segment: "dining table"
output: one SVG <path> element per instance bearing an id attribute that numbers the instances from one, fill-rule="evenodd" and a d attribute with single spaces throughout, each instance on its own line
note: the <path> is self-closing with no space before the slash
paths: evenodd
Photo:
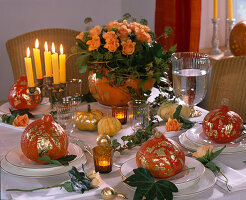
<path id="1" fill-rule="evenodd" d="M 117 165 L 113 165 L 111 173 L 101 174 L 102 184 L 99 188 L 87 191 L 83 194 L 75 192 L 67 192 L 63 189 L 55 188 L 30 192 L 11 192 L 5 190 L 10 188 L 29 189 L 52 186 L 69 180 L 69 177 L 67 173 L 58 175 L 39 178 L 32 178 L 9 173 L 2 169 L 1 170 L 1 199 L 17 199 L 44 200 L 57 199 L 61 200 L 70 199 L 82 199 L 91 200 L 102 199 L 100 192 L 104 187 L 109 186 L 113 188 L 116 192 L 124 194 L 129 199 L 133 199 L 135 191 L 129 188 L 122 180 L 121 170 L 120 166 L 128 160 L 130 159 L 134 159 L 139 148 L 139 145 L 131 149 L 123 151 L 120 155 L 119 153 L 114 154 L 113 161 Z M 211 199 L 228 199 L 242 200 L 246 198 L 246 164 L 242 161 L 246 160 L 246 148 L 245 151 L 228 154 L 221 154 L 217 157 L 215 162 L 220 166 L 229 180 L 229 186 L 232 182 L 232 191 L 228 191 L 221 183 L 218 177 L 216 183 L 213 187 L 207 188 L 202 191 L 194 192 L 187 195 L 174 195 L 174 199 L 204 200 Z M 14 127 L 0 122 L 0 155 L 2 160 L 7 153 L 12 149 L 20 146 L 20 141 L 24 128 Z M 97 145 L 96 142 L 98 135 L 98 131 L 81 131 L 75 128 L 72 135 L 80 140 L 85 144 L 93 148 Z M 129 122 L 127 122 L 117 134 L 111 138 L 119 141 L 122 136 L 134 134 L 134 133 Z M 87 160 L 84 166 L 84 170 L 88 173 L 94 169 L 94 164 L 93 159 L 87 151 L 83 151 Z M 111 115 L 111 107 L 105 106 L 97 102 L 90 103 L 92 109 L 97 109 L 101 111 L 106 115 Z M 36 108 L 33 113 L 40 117 L 49 111 L 49 103 L 44 103 Z M 202 115 L 199 117 L 189 119 L 196 122 L 202 122 L 203 119 L 208 112 L 209 111 L 196 106 L 195 108 L 201 111 Z M 167 137 L 179 142 L 179 135 L 171 136 L 167 135 L 170 133 L 163 131 L 162 124 L 158 129 Z M 78 111 L 86 110 L 87 106 L 87 103 L 81 103 L 78 108 Z M 4 113 L 9 104 L 5 103 L 0 108 L 0 114 Z M 187 149 L 183 147 L 184 151 L 187 155 L 190 153 Z M 116 199 L 121 199 L 117 197 Z"/>

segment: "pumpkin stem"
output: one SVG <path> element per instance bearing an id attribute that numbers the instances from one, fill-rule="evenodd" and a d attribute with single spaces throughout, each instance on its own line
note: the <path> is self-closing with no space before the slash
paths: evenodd
<path id="1" fill-rule="evenodd" d="M 92 112 L 91 111 L 91 108 L 89 103 L 88 105 L 88 113 Z"/>

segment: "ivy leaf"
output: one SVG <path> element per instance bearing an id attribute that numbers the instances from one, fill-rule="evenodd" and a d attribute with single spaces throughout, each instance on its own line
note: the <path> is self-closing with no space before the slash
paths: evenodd
<path id="1" fill-rule="evenodd" d="M 72 185 L 70 181 L 68 181 L 64 183 L 60 186 L 62 187 L 68 192 L 73 192 L 74 191 Z"/>
<path id="2" fill-rule="evenodd" d="M 178 122 L 180 122 L 180 114 L 182 107 L 182 105 L 178 105 L 178 108 L 177 106 L 176 110 L 173 115 L 173 119 L 177 119 Z"/>
<path id="3" fill-rule="evenodd" d="M 52 160 L 48 155 L 44 155 L 40 157 L 39 156 L 37 160 L 39 160 L 47 162 L 50 164 L 54 164 L 55 165 L 60 166 L 64 165 L 65 166 L 69 165 L 69 162 L 73 160 L 78 156 L 74 155 L 68 155 L 64 157 L 60 158 L 56 160 Z"/>
<path id="4" fill-rule="evenodd" d="M 169 49 L 170 52 L 172 53 L 176 51 L 177 47 L 176 43 L 175 45 L 171 46 Z"/>
<path id="5" fill-rule="evenodd" d="M 189 121 L 191 120 L 186 119 L 181 116 L 180 115 L 182 107 L 182 105 L 178 105 L 178 108 L 177 106 L 176 110 L 173 115 L 173 119 L 178 119 L 176 120 L 180 123 L 182 123 L 182 129 L 189 129 L 193 127 L 195 123 L 196 122 Z"/>
<path id="6" fill-rule="evenodd" d="M 120 146 L 120 143 L 116 140 L 118 139 L 114 139 L 112 142 L 112 145 L 115 150 L 118 146 Z"/>
<path id="7" fill-rule="evenodd" d="M 9 110 L 11 114 L 11 115 L 16 117 L 18 115 L 23 115 L 27 114 L 29 118 L 34 118 L 33 114 L 29 112 L 29 109 L 19 109 L 13 110 L 9 109 Z"/>
<path id="8" fill-rule="evenodd" d="M 148 25 L 148 21 L 145 19 L 141 19 L 140 22 L 140 24 L 148 26 L 146 25 Z"/>
<path id="9" fill-rule="evenodd" d="M 157 197 L 158 200 L 164 199 L 169 200 L 173 199 L 173 192 L 178 192 L 178 188 L 171 182 L 167 180 L 160 180 L 156 182 L 149 170 L 142 168 L 138 168 L 133 170 L 134 174 L 128 177 L 128 178 L 123 182 L 133 187 L 137 187 L 134 196 L 134 200 L 142 200 L 144 196 L 147 199 L 154 199 Z"/>

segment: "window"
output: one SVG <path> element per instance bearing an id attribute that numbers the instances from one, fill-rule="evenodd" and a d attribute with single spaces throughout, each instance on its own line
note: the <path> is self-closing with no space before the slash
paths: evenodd
<path id="1" fill-rule="evenodd" d="M 234 9 L 235 17 L 237 21 L 237 22 L 242 20 L 246 20 L 246 1 L 244 0 L 236 0 L 234 3 Z"/>

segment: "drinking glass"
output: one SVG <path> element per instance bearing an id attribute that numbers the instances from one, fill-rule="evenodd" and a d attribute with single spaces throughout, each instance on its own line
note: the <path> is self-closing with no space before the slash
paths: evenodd
<path id="1" fill-rule="evenodd" d="M 148 126 L 149 122 L 149 103 L 143 100 L 135 100 L 128 102 L 129 114 L 129 119 L 131 126 L 131 127 L 133 130 L 135 132 L 140 129 L 144 129 Z"/>
<path id="2" fill-rule="evenodd" d="M 191 52 L 180 52 L 176 53 L 173 53 L 171 58 L 172 62 L 173 89 L 175 96 L 185 103 L 190 106 L 191 110 L 191 117 L 197 117 L 202 114 L 199 110 L 194 110 L 194 106 L 201 102 L 205 96 L 207 91 L 208 79 L 209 68 L 210 64 L 208 56 L 206 54 Z"/>

